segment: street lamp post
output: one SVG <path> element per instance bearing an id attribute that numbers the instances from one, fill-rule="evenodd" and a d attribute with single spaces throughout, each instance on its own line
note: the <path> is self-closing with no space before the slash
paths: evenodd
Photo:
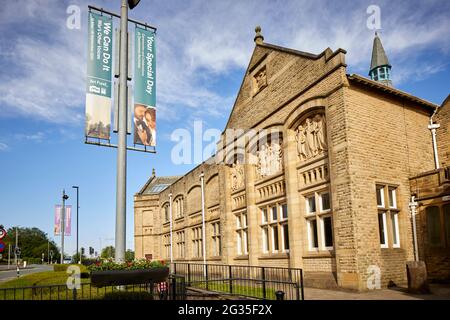
<path id="1" fill-rule="evenodd" d="M 65 190 L 63 189 L 62 201 L 61 220 L 61 252 L 60 263 L 63 264 L 64 262 L 64 242 L 65 224 L 65 201 L 70 198 L 65 194 Z"/>
<path id="2" fill-rule="evenodd" d="M 115 262 L 122 262 L 125 260 L 126 240 L 126 195 L 127 147 L 127 90 L 128 68 L 128 6 L 132 9 L 139 4 L 139 0 L 121 0 L 120 31 L 119 66 L 119 90 L 118 123 L 117 164 L 116 208 L 115 250 Z"/>
<path id="3" fill-rule="evenodd" d="M 76 233 L 76 251 L 78 255 L 79 253 L 79 259 L 78 263 L 81 264 L 81 255 L 79 252 L 79 186 L 72 186 L 72 188 L 76 189 L 77 201 L 77 215 L 76 222 L 77 226 Z"/>

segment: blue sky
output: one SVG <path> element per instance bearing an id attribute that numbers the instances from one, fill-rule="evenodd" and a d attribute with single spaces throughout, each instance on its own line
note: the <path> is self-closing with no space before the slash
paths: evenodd
<path id="1" fill-rule="evenodd" d="M 260 24 L 266 42 L 318 54 L 328 47 L 334 50 L 340 47 L 347 50 L 348 72 L 367 75 L 374 32 L 366 27 L 367 7 L 373 4 L 381 8 L 381 25 L 380 36 L 391 63 L 394 85 L 398 88 L 439 105 L 449 93 L 450 73 L 450 3 L 446 1 L 237 1 L 158 1 L 142 0 L 138 7 L 130 12 L 130 17 L 158 26 L 157 45 L 157 115 L 158 140 L 157 155 L 128 152 L 127 219 L 127 247 L 133 248 L 133 195 L 143 186 L 154 167 L 158 175 L 183 174 L 195 165 L 176 165 L 171 162 L 170 151 L 176 143 L 170 139 L 171 132 L 179 128 L 193 129 L 193 120 L 203 120 L 203 127 L 223 130 L 254 46 L 254 27 Z M 98 250 L 101 238 L 103 246 L 114 243 L 116 150 L 84 145 L 84 111 L 87 40 L 87 4 L 118 12 L 119 1 L 62 1 L 52 0 L 5 2 L 0 10 L 0 223 L 6 226 L 36 226 L 51 234 L 53 229 L 53 206 L 59 202 L 63 187 L 70 195 L 69 204 L 75 204 L 75 193 L 71 185 L 80 185 L 80 242 L 83 247 L 93 246 Z M 66 27 L 68 5 L 78 5 L 81 9 L 81 28 L 72 30 Z M 67 253 L 75 251 L 75 236 L 67 240 Z"/>

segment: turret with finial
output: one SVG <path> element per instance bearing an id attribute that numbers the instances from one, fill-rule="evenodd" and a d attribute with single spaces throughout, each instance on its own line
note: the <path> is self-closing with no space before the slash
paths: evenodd
<path id="1" fill-rule="evenodd" d="M 262 34 L 261 33 L 261 28 L 260 26 L 256 26 L 255 31 L 256 34 L 254 40 L 256 44 L 262 44 L 264 40 L 264 38 Z"/>

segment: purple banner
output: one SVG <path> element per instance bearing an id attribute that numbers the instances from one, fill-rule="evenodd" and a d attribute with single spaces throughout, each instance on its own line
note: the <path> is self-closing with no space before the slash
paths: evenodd
<path id="1" fill-rule="evenodd" d="M 71 212 L 72 206 L 70 205 L 68 205 L 64 208 L 66 209 L 65 220 L 65 231 L 64 229 L 65 236 L 70 236 L 71 234 Z"/>
<path id="2" fill-rule="evenodd" d="M 62 206 L 61 205 L 55 205 L 54 229 L 54 235 L 56 236 L 60 236 L 61 234 L 62 215 L 61 217 Z M 71 211 L 72 207 L 71 205 L 67 205 L 66 207 L 65 205 L 65 213 L 64 222 L 65 220 L 64 232 L 65 236 L 70 236 L 71 234 Z"/>
<path id="3" fill-rule="evenodd" d="M 55 236 L 59 236 L 61 232 L 61 205 L 55 205 L 55 209 L 54 224 L 54 234 Z"/>

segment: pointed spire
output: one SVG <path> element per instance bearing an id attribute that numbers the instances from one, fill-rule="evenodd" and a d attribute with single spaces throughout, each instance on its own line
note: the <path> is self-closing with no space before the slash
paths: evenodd
<path id="1" fill-rule="evenodd" d="M 255 31 L 256 34 L 254 40 L 256 44 L 262 44 L 264 40 L 264 38 L 262 34 L 261 33 L 261 28 L 260 26 L 256 26 Z"/>
<path id="2" fill-rule="evenodd" d="M 375 32 L 375 38 L 374 36 L 372 55 L 370 69 L 369 74 L 372 80 L 377 81 L 389 86 L 392 86 L 391 77 L 391 69 L 392 67 L 389 62 L 377 32 Z"/>
<path id="3" fill-rule="evenodd" d="M 375 32 L 375 37 L 373 42 L 373 46 L 371 63 L 370 70 L 372 70 L 376 68 L 376 67 L 385 66 L 391 66 L 389 63 L 388 59 L 383 47 L 380 39 L 377 32 Z"/>
<path id="4" fill-rule="evenodd" d="M 156 173 L 155 168 L 152 168 L 152 177 L 155 177 L 156 175 Z"/>

